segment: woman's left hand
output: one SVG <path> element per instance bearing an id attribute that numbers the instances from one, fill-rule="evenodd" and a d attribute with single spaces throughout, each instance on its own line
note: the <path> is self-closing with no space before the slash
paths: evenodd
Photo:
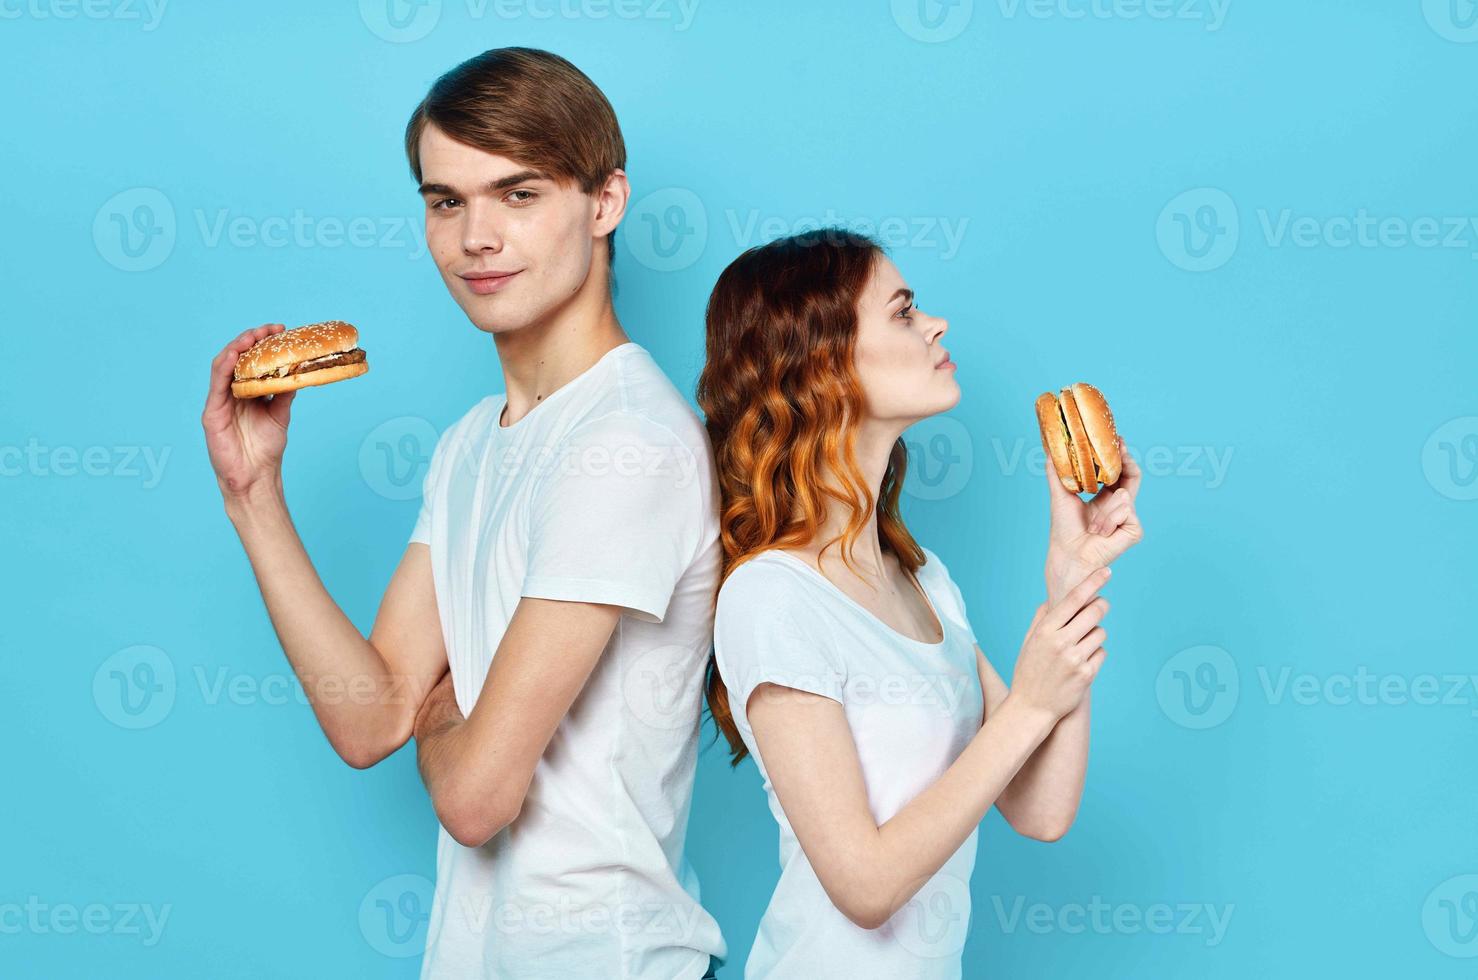
<path id="1" fill-rule="evenodd" d="M 1088 501 L 1065 488 L 1049 459 L 1045 473 L 1049 484 L 1051 523 L 1046 569 L 1049 601 L 1055 601 L 1095 569 L 1106 566 L 1143 538 L 1143 531 L 1134 507 L 1141 480 L 1141 471 L 1136 461 L 1124 448 L 1121 437 L 1119 441 L 1122 463 L 1120 477 L 1114 484 L 1105 486 Z"/>

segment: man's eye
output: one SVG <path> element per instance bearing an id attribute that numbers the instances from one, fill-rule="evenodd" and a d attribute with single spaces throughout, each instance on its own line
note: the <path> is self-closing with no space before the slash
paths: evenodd
<path id="1" fill-rule="evenodd" d="M 512 203 L 522 204 L 530 201 L 537 195 L 533 192 L 528 190 L 519 189 L 511 192 L 508 196 Z M 527 195 L 523 197 L 518 197 L 518 195 Z"/>
<path id="2" fill-rule="evenodd" d="M 444 210 L 448 209 L 443 205 L 448 205 L 455 202 L 457 199 L 445 198 L 436 200 L 432 205 L 433 210 Z"/>

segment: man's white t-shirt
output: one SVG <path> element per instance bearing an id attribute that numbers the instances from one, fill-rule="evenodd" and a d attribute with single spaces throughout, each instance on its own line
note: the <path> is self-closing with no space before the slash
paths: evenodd
<path id="1" fill-rule="evenodd" d="M 778 549 L 762 552 L 734 569 L 719 590 L 715 624 L 715 653 L 738 731 L 760 770 L 771 811 L 779 826 L 781 874 L 746 963 L 745 977 L 778 980 L 842 977 L 958 978 L 970 912 L 969 883 L 978 841 L 975 830 L 919 892 L 883 926 L 871 931 L 855 925 L 831 902 L 798 841 L 775 793 L 747 717 L 748 696 L 765 681 L 840 701 L 857 748 L 871 814 L 880 826 L 942 775 L 981 728 L 984 701 L 963 598 L 938 556 L 925 547 L 926 563 L 915 573 L 943 629 L 943 641 L 933 645 L 906 636 L 889 627 L 800 558 Z"/>
<path id="2" fill-rule="evenodd" d="M 522 596 L 620 605 L 624 612 L 599 662 L 539 761 L 519 817 L 481 848 L 466 848 L 440 829 L 435 891 L 422 978 L 575 978 L 685 980 L 702 977 L 711 957 L 727 953 L 717 922 L 700 906 L 698 882 L 683 853 L 696 760 L 704 670 L 710 648 L 714 598 L 720 567 L 716 481 L 707 434 L 695 413 L 642 346 L 629 341 L 613 349 L 510 426 L 499 425 L 506 395 L 487 396 L 440 436 L 425 480 L 423 505 L 410 541 L 429 544 L 438 609 L 458 706 L 470 715 L 501 639 Z"/>

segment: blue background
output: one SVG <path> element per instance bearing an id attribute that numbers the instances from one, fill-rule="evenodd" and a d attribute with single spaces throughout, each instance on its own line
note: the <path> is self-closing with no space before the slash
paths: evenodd
<path id="1" fill-rule="evenodd" d="M 965 398 L 954 412 L 917 426 L 907 518 L 952 568 L 984 648 L 1007 678 L 1041 587 L 1047 499 L 1031 403 L 1037 392 L 1079 379 L 1100 385 L 1147 472 L 1139 507 L 1148 535 L 1115 569 L 1108 662 L 1095 687 L 1091 770 L 1077 825 L 1054 845 L 1016 837 L 994 811 L 983 824 L 965 976 L 1470 976 L 1478 964 L 1478 754 L 1472 630 L 1478 538 L 1477 217 L 1478 33 L 1470 0 L 1233 0 L 1219 18 L 1208 2 L 1149 3 L 795 3 L 585 4 L 169 3 L 157 18 L 144 5 L 29 0 L 3 6 L 0 51 L 13 91 L 0 105 L 5 194 L 0 372 L 7 801 L 0 808 L 0 972 L 7 976 L 416 976 L 436 827 L 408 749 L 366 773 L 341 765 L 286 682 L 291 678 L 209 471 L 198 422 L 210 358 L 242 328 L 343 317 L 361 327 L 373 373 L 302 397 L 295 409 L 285 482 L 295 521 L 329 591 L 365 634 L 415 519 L 419 479 L 434 436 L 502 382 L 492 345 L 461 316 L 420 247 L 419 208 L 399 142 L 408 113 L 437 74 L 486 47 L 527 43 L 567 55 L 604 89 L 624 125 L 635 202 L 618 240 L 619 316 L 686 393 L 698 377 L 703 302 L 720 269 L 747 245 L 827 219 L 894 233 L 892 255 L 928 310 L 945 316 Z M 688 848 L 731 951 L 722 975 L 736 978 L 776 875 L 776 835 L 752 762 L 733 773 L 713 747 L 701 759 Z M 126 905 L 169 911 L 156 942 Z M 1073 909 L 1105 902 L 1101 930 Z M 1144 925 L 1164 903 L 1168 932 Z M 1231 919 L 1213 935 L 1205 908 Z"/>

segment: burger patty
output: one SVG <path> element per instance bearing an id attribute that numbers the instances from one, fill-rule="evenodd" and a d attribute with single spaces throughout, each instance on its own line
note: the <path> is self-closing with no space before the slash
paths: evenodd
<path id="1" fill-rule="evenodd" d="M 348 351 L 336 353 L 288 365 L 282 366 L 267 374 L 260 377 L 264 378 L 278 378 L 342 365 L 365 362 L 367 353 L 362 349 L 357 347 Z"/>

